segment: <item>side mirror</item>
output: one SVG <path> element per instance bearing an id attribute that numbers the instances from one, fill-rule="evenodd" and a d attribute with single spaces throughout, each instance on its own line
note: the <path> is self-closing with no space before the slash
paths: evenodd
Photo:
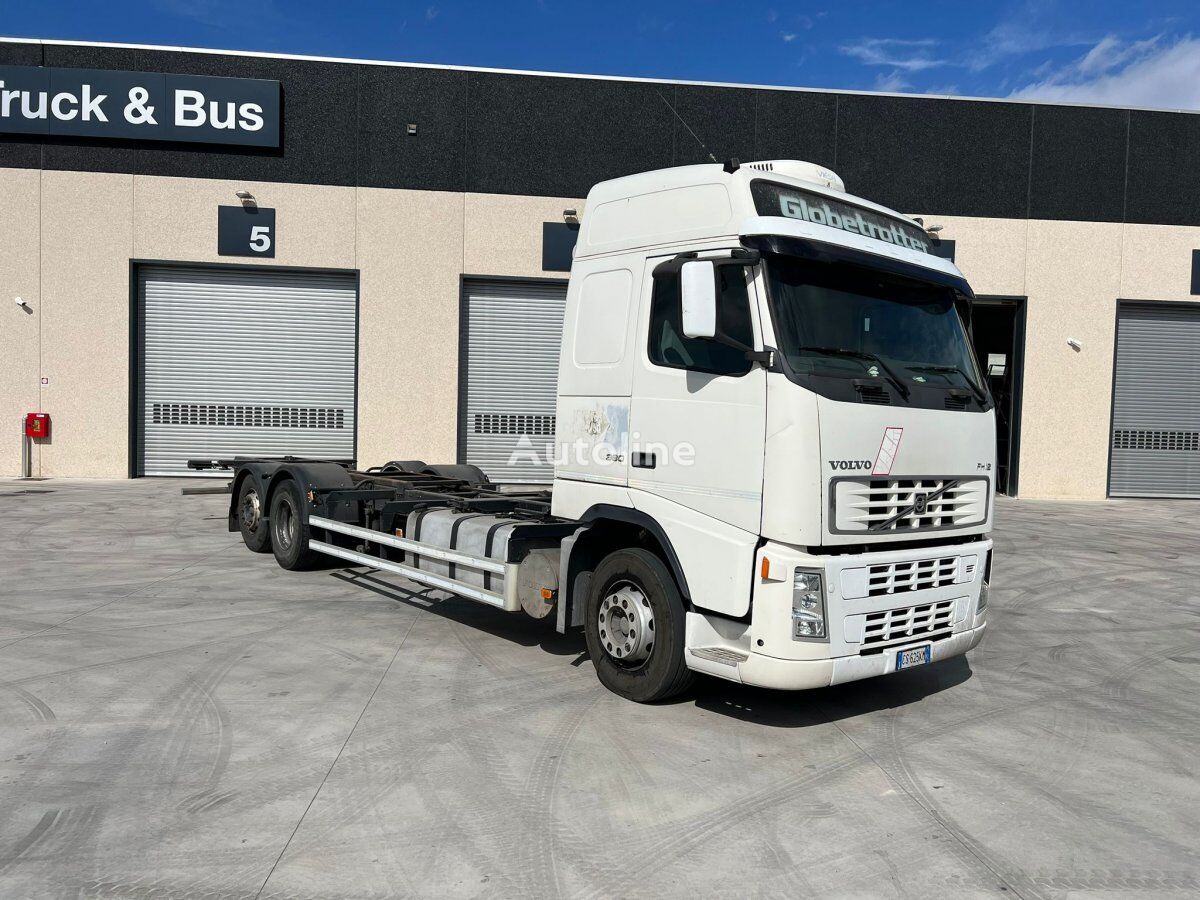
<path id="1" fill-rule="evenodd" d="M 682 328 L 685 336 L 694 339 L 715 339 L 717 330 L 717 307 L 716 272 L 713 263 L 707 260 L 697 260 L 684 263 L 681 269 L 681 282 Z"/>

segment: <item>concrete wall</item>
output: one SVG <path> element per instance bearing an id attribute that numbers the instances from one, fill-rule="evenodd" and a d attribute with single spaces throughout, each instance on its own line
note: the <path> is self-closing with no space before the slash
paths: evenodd
<path id="1" fill-rule="evenodd" d="M 361 275 L 359 419 L 359 459 L 366 465 L 401 456 L 452 462 L 456 453 L 460 281 L 463 275 L 562 276 L 541 271 L 541 223 L 562 220 L 563 208 L 584 206 L 578 199 L 36 170 L 0 169 L 0 194 L 6 198 L 6 214 L 0 221 L 0 306 L 6 349 L 0 369 L 0 431 L 0 473 L 15 474 L 19 468 L 18 418 L 24 412 L 40 408 L 53 414 L 53 437 L 35 448 L 34 473 L 49 476 L 124 477 L 128 470 L 129 262 L 130 258 L 359 269 Z M 926 221 L 944 224 L 943 238 L 956 240 L 956 260 L 979 294 L 1028 297 L 1019 492 L 1025 497 L 1104 498 L 1106 488 L 1116 300 L 1188 300 L 1191 248 L 1200 247 L 1200 227 L 940 216 L 925 212 Z M 216 206 L 235 203 L 234 190 L 250 190 L 261 205 L 277 209 L 277 257 L 269 262 L 216 256 Z M 17 295 L 28 301 L 32 314 L 12 303 Z M 1083 343 L 1080 352 L 1068 347 L 1068 337 Z"/>
<path id="2" fill-rule="evenodd" d="M 0 333 L 4 350 L 0 354 L 0 475 L 12 475 L 20 472 L 19 419 L 23 414 L 40 408 L 39 383 L 42 320 L 43 316 L 40 270 L 41 237 L 39 225 L 41 174 L 38 170 L 0 169 L 0 197 L 4 198 L 4 215 L 0 215 L 0 309 Z M 26 301 L 31 313 L 15 305 L 17 296 Z"/>
<path id="3" fill-rule="evenodd" d="M 22 413 L 39 409 L 52 413 L 53 436 L 34 447 L 35 475 L 124 478 L 129 469 L 129 259 L 359 269 L 360 276 L 359 458 L 366 465 L 401 457 L 453 463 L 456 455 L 459 290 L 462 275 L 563 276 L 541 270 L 541 224 L 561 220 L 563 208 L 584 206 L 581 199 L 509 196 L 0 168 L 0 194 L 6 201 L 0 228 L 0 293 L 6 350 L 0 365 L 0 422 L 7 421 L 7 439 L 0 439 L 0 475 L 19 473 L 18 421 Z M 261 206 L 277 209 L 277 256 L 271 260 L 221 257 L 216 254 L 216 207 L 236 203 L 235 190 L 249 190 Z M 15 305 L 17 295 L 28 301 L 32 314 Z"/>
<path id="4" fill-rule="evenodd" d="M 978 294 L 1027 297 L 1027 313 L 1019 478 L 1020 496 L 1038 498 L 1103 499 L 1106 494 L 1110 431 L 1112 376 L 1117 299 L 1137 299 L 1167 301 L 1196 300 L 1189 294 L 1191 250 L 1200 247 L 1200 227 L 1062 221 L 960 218 L 924 213 L 925 222 L 945 225 L 941 238 L 956 240 L 956 262 Z M 1073 337 L 1082 344 L 1077 352 L 1066 342 Z"/>

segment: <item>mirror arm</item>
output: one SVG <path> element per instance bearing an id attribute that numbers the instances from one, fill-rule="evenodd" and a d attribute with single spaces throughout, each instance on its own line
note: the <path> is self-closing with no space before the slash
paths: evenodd
<path id="1" fill-rule="evenodd" d="M 775 349 L 768 347 L 761 351 L 747 350 L 745 354 L 745 359 L 750 362 L 759 364 L 765 369 L 769 371 L 773 371 L 775 367 Z"/>

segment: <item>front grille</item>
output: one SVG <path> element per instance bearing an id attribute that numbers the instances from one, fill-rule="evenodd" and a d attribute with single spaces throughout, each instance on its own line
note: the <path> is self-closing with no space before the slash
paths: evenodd
<path id="1" fill-rule="evenodd" d="M 964 410 L 967 406 L 967 399 L 963 397 L 946 396 L 944 399 L 944 408 L 948 410 Z"/>
<path id="2" fill-rule="evenodd" d="M 924 638 L 939 639 L 951 633 L 954 600 L 943 600 L 938 602 L 867 614 L 865 624 L 861 653 L 876 651 L 891 644 L 907 643 Z"/>
<path id="3" fill-rule="evenodd" d="M 859 478 L 836 479 L 833 483 L 833 532 L 838 533 L 889 533 L 965 527 L 982 524 L 986 520 L 989 484 L 985 478 L 968 478 L 956 479 L 942 477 L 917 479 Z"/>
<path id="4" fill-rule="evenodd" d="M 955 584 L 958 566 L 958 557 L 952 556 L 938 559 L 918 560 L 870 566 L 868 572 L 868 596 L 879 596 L 905 591 L 925 590 Z"/>

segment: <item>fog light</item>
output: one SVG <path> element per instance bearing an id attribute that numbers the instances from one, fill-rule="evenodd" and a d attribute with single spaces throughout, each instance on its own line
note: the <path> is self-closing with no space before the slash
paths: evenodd
<path id="1" fill-rule="evenodd" d="M 792 614 L 794 640 L 817 640 L 822 641 L 828 639 L 826 623 L 825 602 L 822 573 L 818 571 L 795 569 Z"/>
<path id="2" fill-rule="evenodd" d="M 988 605 L 990 588 L 989 582 L 985 580 L 981 585 L 979 596 L 977 604 L 976 615 L 982 614 Z"/>

